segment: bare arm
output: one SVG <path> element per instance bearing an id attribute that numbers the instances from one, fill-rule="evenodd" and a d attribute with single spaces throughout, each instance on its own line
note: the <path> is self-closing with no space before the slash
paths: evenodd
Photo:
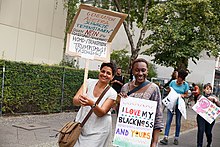
<path id="1" fill-rule="evenodd" d="M 106 99 L 102 106 L 95 105 L 95 103 L 92 99 L 85 95 L 79 95 L 79 103 L 83 106 L 90 106 L 92 107 L 93 105 L 93 111 L 97 116 L 101 117 L 105 115 L 107 112 L 108 114 L 108 112 L 114 104 L 114 101 L 116 100 L 109 99 L 111 98 Z"/>
<path id="2" fill-rule="evenodd" d="M 181 94 L 181 97 L 184 98 L 188 97 L 188 91 L 187 91 L 183 94 Z"/>
<path id="3" fill-rule="evenodd" d="M 157 147 L 158 140 L 160 132 L 160 129 L 154 129 L 153 132 L 151 144 L 151 147 Z"/>
<path id="4" fill-rule="evenodd" d="M 213 96 L 210 96 L 207 98 L 218 106 L 220 107 L 220 102 L 217 97 Z"/>
<path id="5" fill-rule="evenodd" d="M 73 98 L 73 104 L 77 106 L 80 106 L 81 104 L 79 100 L 80 95 L 82 95 L 83 91 L 83 85 L 82 85 L 79 90 L 78 90 L 76 94 Z"/>
<path id="6" fill-rule="evenodd" d="M 101 107 L 97 106 L 93 108 L 94 113 L 98 116 L 101 117 L 108 113 L 108 112 L 112 107 L 113 106 L 115 101 L 111 99 L 107 99 Z"/>

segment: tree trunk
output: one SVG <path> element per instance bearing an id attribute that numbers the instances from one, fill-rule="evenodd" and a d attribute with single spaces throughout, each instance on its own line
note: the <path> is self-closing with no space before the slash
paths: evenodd
<path id="1" fill-rule="evenodd" d="M 177 67 L 178 65 L 177 70 L 178 70 L 182 69 L 187 70 L 188 66 L 188 59 L 186 58 L 180 58 L 179 62 L 177 62 Z"/>
<path id="2" fill-rule="evenodd" d="M 143 21 L 142 24 L 143 22 L 143 27 L 140 33 L 140 35 L 135 49 L 134 41 L 132 37 L 132 35 L 129 28 L 130 21 L 129 17 L 129 15 L 127 20 L 123 22 L 123 25 L 125 29 L 130 45 L 131 51 L 131 55 L 129 65 L 128 73 L 130 73 L 131 65 L 134 60 L 138 57 L 140 50 L 142 46 L 143 41 L 146 33 L 146 25 L 148 9 L 148 0 L 145 5 Z M 119 12 L 122 12 L 121 8 L 119 4 L 118 0 L 114 0 L 115 5 Z"/>

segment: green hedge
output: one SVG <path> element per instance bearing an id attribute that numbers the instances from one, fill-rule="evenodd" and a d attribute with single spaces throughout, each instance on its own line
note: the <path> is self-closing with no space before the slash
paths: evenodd
<path id="1" fill-rule="evenodd" d="M 2 111 L 4 114 L 19 113 L 44 113 L 57 112 L 74 109 L 72 102 L 72 98 L 83 82 L 84 74 L 84 70 L 79 70 L 66 67 L 56 66 L 40 65 L 0 60 L 0 67 L 1 78 L 0 76 L 1 84 L 1 90 L 0 92 L 2 96 L 1 100 L 2 104 Z M 88 78 L 97 78 L 98 71 L 89 71 Z M 3 77 L 3 67 L 5 67 L 4 78 Z"/>

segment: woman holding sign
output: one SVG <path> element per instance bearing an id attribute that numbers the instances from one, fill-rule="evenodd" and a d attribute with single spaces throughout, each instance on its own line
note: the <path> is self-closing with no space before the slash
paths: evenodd
<path id="1" fill-rule="evenodd" d="M 207 147 L 211 147 L 212 139 L 212 129 L 215 123 L 215 122 L 214 120 L 211 124 L 208 122 L 202 117 L 198 114 L 197 115 L 197 124 L 198 128 L 197 137 L 197 147 L 203 147 L 203 140 L 204 132 L 205 132 L 207 139 Z M 211 101 L 218 106 L 220 106 L 220 102 L 218 100 L 215 96 L 211 95 L 212 93 L 212 87 L 210 83 L 206 84 L 205 84 L 203 89 L 204 93 L 204 95 L 202 95 Z M 201 98 L 201 94 L 200 96 L 196 99 L 200 99 Z"/>
<path id="2" fill-rule="evenodd" d="M 132 64 L 132 74 L 134 75 L 135 79 L 136 80 L 131 81 L 128 83 L 127 83 L 122 87 L 120 95 L 123 97 L 131 96 L 131 97 L 149 100 L 156 101 L 157 103 L 156 114 L 154 123 L 153 127 L 153 131 L 151 143 L 151 147 L 155 147 L 157 146 L 159 134 L 160 132 L 163 128 L 164 127 L 163 120 L 162 104 L 160 91 L 159 87 L 155 84 L 147 80 L 148 68 L 148 62 L 144 59 L 140 58 L 135 60 L 134 60 Z"/>
<path id="3" fill-rule="evenodd" d="M 178 107 L 179 102 L 177 100 L 177 103 L 175 105 L 174 112 L 171 112 L 168 108 L 167 113 L 167 118 L 165 130 L 165 134 L 164 138 L 159 142 L 165 145 L 169 144 L 168 143 L 168 137 L 172 121 L 174 113 L 176 114 L 176 129 L 175 133 L 174 144 L 177 145 L 179 144 L 178 139 L 180 134 L 181 122 L 181 117 L 182 115 Z M 169 87 L 171 87 L 183 98 L 187 97 L 188 95 L 189 86 L 185 79 L 188 74 L 185 70 L 179 70 L 178 73 L 178 78 L 175 80 L 171 81 L 171 84 L 170 82 Z"/>
<path id="4" fill-rule="evenodd" d="M 76 105 L 80 105 L 81 107 L 77 114 L 76 119 L 77 122 L 82 122 L 82 121 L 90 110 L 91 109 L 93 109 L 93 112 L 83 127 L 80 135 L 79 138 L 74 146 L 75 147 L 108 147 L 111 136 L 112 126 L 112 120 L 110 111 L 109 111 L 112 107 L 113 106 L 117 96 L 117 92 L 112 88 L 109 89 L 102 98 L 98 105 L 97 106 L 95 102 L 108 85 L 111 80 L 113 79 L 115 72 L 115 68 L 112 63 L 102 63 L 99 74 L 98 79 L 88 79 L 86 85 L 87 83 L 86 95 L 83 94 L 83 84 L 81 87 L 74 97 L 72 102 Z"/>

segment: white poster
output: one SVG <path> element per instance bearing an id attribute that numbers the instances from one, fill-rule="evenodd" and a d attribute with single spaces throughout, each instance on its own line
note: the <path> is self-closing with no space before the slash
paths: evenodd
<path id="1" fill-rule="evenodd" d="M 176 104 L 178 99 L 180 95 L 171 87 L 170 86 L 170 91 L 168 95 L 162 100 L 162 102 L 167 108 L 168 109 L 172 112 L 173 112 L 173 109 Z"/>
<path id="2" fill-rule="evenodd" d="M 127 98 L 121 98 L 120 107 L 116 125 L 115 133 L 113 143 L 114 146 L 125 147 L 150 147 L 152 136 L 153 130 L 156 111 L 157 103 L 156 101 L 146 100 L 137 98 L 129 97 Z"/>
<path id="3" fill-rule="evenodd" d="M 220 113 L 220 108 L 218 107 L 213 103 L 209 100 L 203 96 L 202 96 L 192 108 L 195 112 L 205 119 L 205 120 L 211 124 L 216 118 Z"/>
<path id="4" fill-rule="evenodd" d="M 118 31 L 121 25 L 127 16 L 127 14 L 120 13 L 99 8 L 84 4 L 79 5 L 79 9 L 74 17 L 73 21 L 67 34 L 66 50 L 66 54 L 73 56 L 80 57 L 88 59 L 103 61 L 110 61 L 110 57 L 111 43 L 114 37 Z"/>
<path id="5" fill-rule="evenodd" d="M 107 57 L 107 43 L 103 41 L 97 40 L 90 38 L 83 37 L 79 36 L 77 36 L 70 34 L 70 37 L 71 41 L 69 45 L 69 50 L 70 52 L 74 52 L 83 56 L 90 59 L 94 59 L 94 57 L 108 58 Z"/>
<path id="6" fill-rule="evenodd" d="M 187 118 L 186 113 L 186 105 L 184 100 L 182 99 L 184 98 L 179 97 L 178 102 L 179 102 L 178 107 L 179 110 L 185 119 Z"/>

